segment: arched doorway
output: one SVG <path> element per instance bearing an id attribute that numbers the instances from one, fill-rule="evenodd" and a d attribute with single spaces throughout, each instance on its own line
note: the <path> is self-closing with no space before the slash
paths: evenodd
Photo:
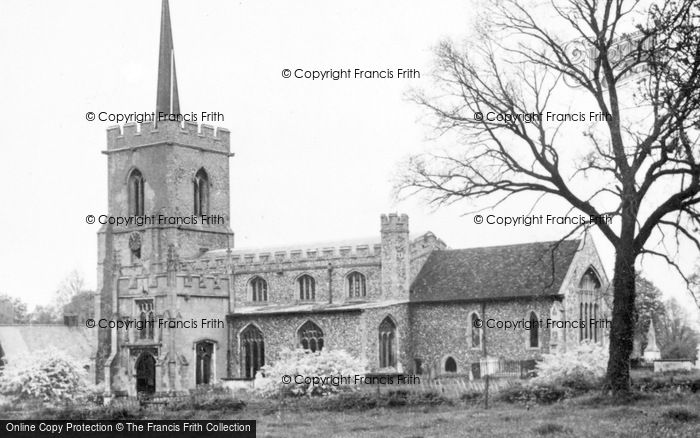
<path id="1" fill-rule="evenodd" d="M 205 384 L 209 384 L 211 379 L 211 365 L 213 353 L 213 345 L 211 342 L 203 341 L 196 344 L 196 385 Z"/>
<path id="2" fill-rule="evenodd" d="M 137 393 L 142 393 L 151 394 L 155 392 L 156 386 L 156 380 L 155 359 L 151 353 L 143 352 L 136 361 L 136 387 Z"/>

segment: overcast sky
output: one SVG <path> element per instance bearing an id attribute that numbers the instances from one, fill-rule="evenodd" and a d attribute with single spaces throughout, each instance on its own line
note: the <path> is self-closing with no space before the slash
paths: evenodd
<path id="1" fill-rule="evenodd" d="M 466 39 L 474 26 L 473 5 L 466 1 L 276 1 L 170 1 L 181 112 L 220 111 L 226 120 L 217 124 L 231 130 L 231 218 L 237 247 L 255 247 L 378 235 L 380 214 L 396 211 L 409 214 L 413 233 L 431 230 L 454 248 L 560 239 L 568 227 L 546 226 L 523 228 L 475 225 L 471 217 L 461 215 L 472 206 L 459 204 L 433 213 L 419 198 L 399 202 L 392 197 L 392 183 L 407 155 L 435 146 L 421 109 L 406 100 L 405 93 L 413 87 L 430 89 L 434 47 L 441 38 Z M 74 268 L 84 273 L 89 287 L 95 287 L 98 225 L 85 224 L 85 215 L 106 213 L 107 187 L 106 128 L 113 123 L 85 121 L 86 111 L 115 113 L 150 112 L 155 108 L 160 1 L 54 1 L 0 0 L 0 86 L 2 205 L 0 217 L 0 292 L 20 297 L 31 304 L 47 303 L 63 278 Z M 282 78 L 284 68 L 373 70 L 418 68 L 421 79 L 314 81 Z M 660 262 L 644 264 L 645 274 L 668 294 L 687 295 L 679 278 Z M 600 234 L 593 236 L 612 278 L 612 249 Z M 525 214 L 530 205 L 512 202 L 500 214 Z M 558 214 L 565 210 L 547 203 L 536 212 Z"/>

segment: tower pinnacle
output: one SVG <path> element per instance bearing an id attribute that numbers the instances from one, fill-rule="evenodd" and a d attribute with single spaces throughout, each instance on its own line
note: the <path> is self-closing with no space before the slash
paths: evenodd
<path id="1" fill-rule="evenodd" d="M 162 7 L 159 56 L 157 95 L 156 113 L 175 114 L 180 113 L 175 64 L 174 50 L 168 0 L 162 0 Z"/>

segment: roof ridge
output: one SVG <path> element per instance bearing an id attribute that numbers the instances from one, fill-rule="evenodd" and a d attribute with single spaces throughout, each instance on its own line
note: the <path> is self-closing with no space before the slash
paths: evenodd
<path id="1" fill-rule="evenodd" d="M 566 239 L 562 240 L 535 241 L 522 243 L 500 245 L 480 246 L 476 247 L 458 248 L 454 248 L 442 250 L 440 251 L 444 252 L 454 252 L 466 250 L 480 249 L 493 248 L 502 248 L 533 245 L 538 244 L 570 243 L 577 243 L 581 241 L 581 239 Z"/>

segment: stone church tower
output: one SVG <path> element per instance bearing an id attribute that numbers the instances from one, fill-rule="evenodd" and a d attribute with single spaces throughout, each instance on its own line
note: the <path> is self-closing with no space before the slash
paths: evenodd
<path id="1" fill-rule="evenodd" d="M 183 293 L 184 287 L 191 283 L 192 277 L 181 272 L 181 259 L 193 259 L 212 248 L 231 248 L 234 236 L 230 228 L 229 163 L 230 143 L 228 130 L 190 122 L 168 121 L 180 116 L 180 108 L 168 0 L 163 0 L 162 7 L 156 112 L 154 122 L 111 127 L 107 132 L 108 190 L 108 212 L 110 217 L 134 218 L 142 222 L 125 225 L 104 225 L 98 233 L 98 318 L 112 321 L 148 319 L 187 320 L 186 313 L 196 320 L 209 315 L 223 319 L 228 307 L 228 288 L 221 289 L 219 279 L 214 279 L 219 288 L 206 288 L 206 277 L 197 277 L 201 287 L 197 294 L 198 303 L 189 302 L 191 293 Z M 178 389 L 181 385 L 176 380 L 186 381 L 185 376 L 173 377 L 175 368 L 193 365 L 189 353 L 176 351 L 175 346 L 183 342 L 176 337 L 211 339 L 223 347 L 227 343 L 218 334 L 200 333 L 193 329 L 168 330 L 156 325 L 153 329 L 138 332 L 103 328 L 98 329 L 97 381 L 111 380 L 112 386 L 119 386 L 115 379 L 133 383 L 132 366 L 126 367 L 126 375 L 115 376 L 116 370 L 121 370 L 144 351 L 151 355 L 167 389 Z M 152 362 L 142 367 L 153 367 Z M 188 303 L 181 302 L 184 295 Z"/>

